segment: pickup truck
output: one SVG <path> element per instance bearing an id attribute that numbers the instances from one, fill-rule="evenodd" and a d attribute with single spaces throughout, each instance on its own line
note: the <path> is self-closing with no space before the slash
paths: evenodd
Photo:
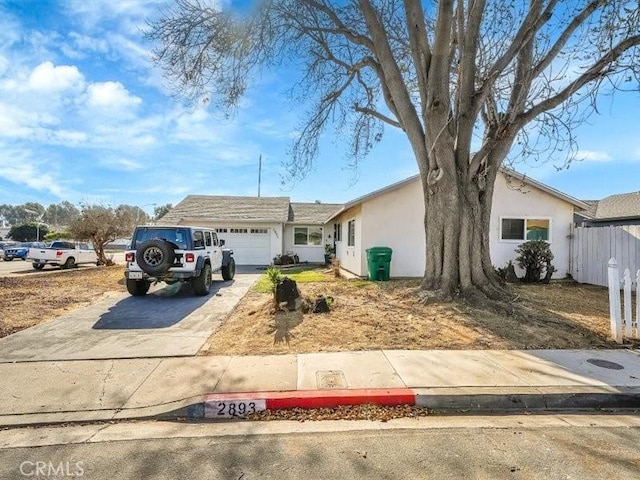
<path id="1" fill-rule="evenodd" d="M 61 269 L 69 269 L 81 264 L 100 264 L 95 251 L 88 243 L 76 243 L 65 241 L 54 241 L 48 247 L 42 248 L 30 248 L 27 254 L 26 260 L 31 261 L 34 269 L 39 270 L 43 269 L 45 265 L 60 266 Z"/>

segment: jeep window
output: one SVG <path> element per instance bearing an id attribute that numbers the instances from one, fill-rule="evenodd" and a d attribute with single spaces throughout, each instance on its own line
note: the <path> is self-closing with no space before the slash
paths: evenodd
<path id="1" fill-rule="evenodd" d="M 205 244 L 204 243 L 204 236 L 202 231 L 197 230 L 193 232 L 193 237 L 194 249 L 204 248 Z"/>
<path id="2" fill-rule="evenodd" d="M 212 233 L 213 240 L 213 244 L 214 246 L 218 246 L 219 242 L 218 243 L 218 238 L 216 233 Z"/>
<path id="3" fill-rule="evenodd" d="M 131 248 L 136 249 L 144 242 L 153 239 L 163 239 L 176 245 L 180 249 L 188 249 L 188 233 L 187 229 L 181 228 L 164 228 L 144 227 L 136 230 L 135 237 L 132 242 Z"/>
<path id="4" fill-rule="evenodd" d="M 211 232 L 207 231 L 204 232 L 205 238 L 205 242 L 206 246 L 212 246 L 212 243 Z"/>

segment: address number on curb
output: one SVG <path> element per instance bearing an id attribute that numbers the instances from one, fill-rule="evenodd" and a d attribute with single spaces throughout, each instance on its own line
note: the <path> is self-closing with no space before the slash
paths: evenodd
<path id="1" fill-rule="evenodd" d="M 205 403 L 205 418 L 230 418 L 245 417 L 249 414 L 265 410 L 266 408 L 266 402 L 263 398 L 262 400 L 229 400 L 209 401 Z"/>

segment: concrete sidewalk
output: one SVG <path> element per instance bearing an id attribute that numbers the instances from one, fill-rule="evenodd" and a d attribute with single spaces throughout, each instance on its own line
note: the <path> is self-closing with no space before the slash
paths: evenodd
<path id="1" fill-rule="evenodd" d="M 223 403 L 252 402 L 254 407 L 293 406 L 308 407 L 360 403 L 411 403 L 443 410 L 544 410 L 586 408 L 640 408 L 640 355 L 638 351 L 620 349 L 616 350 L 442 351 L 381 351 L 322 353 L 270 356 L 223 356 L 10 363 L 0 364 L 0 426 L 61 422 L 185 416 L 196 418 L 219 416 L 211 407 Z"/>

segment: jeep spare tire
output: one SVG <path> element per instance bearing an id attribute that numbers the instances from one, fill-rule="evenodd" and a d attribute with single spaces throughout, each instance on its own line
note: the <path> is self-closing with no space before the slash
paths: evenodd
<path id="1" fill-rule="evenodd" d="M 174 248 L 172 244 L 162 239 L 153 239 L 144 242 L 136 249 L 136 260 L 141 269 L 146 273 L 152 276 L 163 274 L 173 265 L 175 256 L 174 252 Z"/>

